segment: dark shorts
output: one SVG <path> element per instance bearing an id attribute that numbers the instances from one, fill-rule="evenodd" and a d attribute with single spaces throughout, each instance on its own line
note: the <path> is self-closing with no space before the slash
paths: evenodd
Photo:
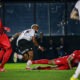
<path id="1" fill-rule="evenodd" d="M 29 51 L 33 50 L 33 42 L 32 41 L 28 41 L 24 39 L 22 39 L 18 41 L 18 47 L 19 51 L 23 54 L 28 52 Z"/>

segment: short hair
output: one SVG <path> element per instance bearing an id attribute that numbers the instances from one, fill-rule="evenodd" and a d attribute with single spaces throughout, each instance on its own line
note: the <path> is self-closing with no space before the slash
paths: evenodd
<path id="1" fill-rule="evenodd" d="M 32 24 L 31 26 L 31 30 L 34 26 L 37 26 L 39 29 L 39 25 L 37 24 Z"/>

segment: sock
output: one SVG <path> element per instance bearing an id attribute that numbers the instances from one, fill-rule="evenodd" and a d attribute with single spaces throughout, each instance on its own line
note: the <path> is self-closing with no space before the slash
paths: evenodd
<path id="1" fill-rule="evenodd" d="M 28 62 L 31 62 L 31 60 L 28 60 L 27 62 L 27 66 L 25 67 L 30 68 L 30 65 L 28 65 Z"/>
<path id="2" fill-rule="evenodd" d="M 12 48 L 8 48 L 10 49 L 7 49 L 3 57 L 3 58 L 0 68 L 3 68 L 6 63 L 8 60 L 12 52 Z"/>
<path id="3" fill-rule="evenodd" d="M 0 54 L 0 62 L 1 60 L 2 59 L 5 52 L 5 50 L 3 49 L 1 49 Z"/>
<path id="4" fill-rule="evenodd" d="M 72 76 L 76 79 L 77 79 L 80 73 L 80 63 L 79 63 L 74 75 Z"/>
<path id="5" fill-rule="evenodd" d="M 18 54 L 18 59 L 22 60 L 21 59 L 24 57 L 22 55 Z"/>
<path id="6" fill-rule="evenodd" d="M 40 60 L 32 61 L 32 64 L 48 64 L 48 59 L 44 59 Z"/>

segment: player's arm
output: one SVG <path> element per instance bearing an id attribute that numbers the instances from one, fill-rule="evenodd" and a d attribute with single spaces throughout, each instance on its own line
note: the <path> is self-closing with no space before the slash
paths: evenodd
<path id="1" fill-rule="evenodd" d="M 8 32 L 10 32 L 10 28 L 8 27 L 4 27 L 4 31 L 5 30 Z"/>
<path id="2" fill-rule="evenodd" d="M 44 51 L 44 48 L 39 45 L 34 35 L 32 38 L 32 40 L 33 42 L 36 47 L 37 47 L 42 51 Z"/>
<path id="3" fill-rule="evenodd" d="M 71 56 L 69 56 L 67 60 L 68 64 L 70 68 L 71 69 L 72 69 L 71 62 L 74 58 Z"/>
<path id="4" fill-rule="evenodd" d="M 10 38 L 10 42 L 11 42 L 22 33 L 20 32 L 15 34 Z"/>
<path id="5" fill-rule="evenodd" d="M 78 11 L 76 8 L 74 8 L 71 13 L 70 16 L 70 18 L 75 20 L 79 20 Z"/>

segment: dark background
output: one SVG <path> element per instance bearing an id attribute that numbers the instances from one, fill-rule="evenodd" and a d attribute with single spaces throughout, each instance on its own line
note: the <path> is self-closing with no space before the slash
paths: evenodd
<path id="1" fill-rule="evenodd" d="M 53 40 L 54 39 L 56 43 L 59 41 L 60 37 L 63 37 L 64 38 L 64 42 L 65 50 L 67 54 L 71 54 L 74 50 L 79 49 L 80 49 L 80 21 L 72 20 L 70 18 L 70 14 L 72 10 L 73 9 L 76 2 L 76 0 L 46 0 L 48 1 L 42 0 L 43 1 L 39 0 L 3 0 L 1 1 L 2 5 L 2 8 L 0 8 L 0 15 L 3 22 L 3 25 L 11 28 L 11 32 L 6 34 L 10 37 L 16 33 L 20 32 L 26 29 L 30 28 L 31 25 L 35 23 L 37 23 L 39 26 L 39 32 L 42 32 L 43 32 L 44 36 L 48 39 L 46 40 L 49 40 L 51 36 Z M 13 51 L 15 48 L 15 40 L 12 44 L 13 48 Z M 38 58 L 36 51 L 35 53 L 36 55 L 35 59 L 37 59 L 37 56 Z M 38 32 L 38 37 L 39 35 L 39 34 Z M 14 51 L 12 52 L 14 53 Z M 13 57 L 13 54 L 12 55 Z M 11 58 L 12 60 L 12 57 Z"/>

